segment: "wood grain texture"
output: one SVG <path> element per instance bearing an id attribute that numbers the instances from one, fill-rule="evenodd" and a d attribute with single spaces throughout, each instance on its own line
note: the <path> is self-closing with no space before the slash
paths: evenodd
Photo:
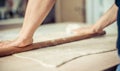
<path id="1" fill-rule="evenodd" d="M 43 48 L 45 47 L 58 45 L 71 42 L 77 41 L 85 39 L 94 37 L 99 36 L 105 35 L 107 33 L 104 31 L 100 33 L 89 33 L 78 35 L 72 36 L 61 38 L 56 39 L 52 40 L 45 41 L 41 42 L 34 43 L 28 46 L 20 48 L 18 47 L 12 47 L 6 48 L 8 47 L 4 48 L 0 48 L 0 57 L 11 55 L 17 53 L 23 52 L 36 49 Z"/>

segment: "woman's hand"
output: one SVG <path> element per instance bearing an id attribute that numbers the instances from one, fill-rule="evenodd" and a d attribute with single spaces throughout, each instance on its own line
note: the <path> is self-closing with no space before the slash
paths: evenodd
<path id="1" fill-rule="evenodd" d="M 98 30 L 92 26 L 86 26 L 88 27 L 84 27 L 73 30 L 73 33 L 77 35 L 84 34 L 91 34 L 100 33 L 104 31 L 102 30 Z"/>
<path id="2" fill-rule="evenodd" d="M 33 39 L 23 39 L 25 40 L 21 39 L 16 39 L 12 41 L 0 41 L 0 48 L 4 48 L 17 47 L 24 47 L 32 44 L 33 43 Z"/>

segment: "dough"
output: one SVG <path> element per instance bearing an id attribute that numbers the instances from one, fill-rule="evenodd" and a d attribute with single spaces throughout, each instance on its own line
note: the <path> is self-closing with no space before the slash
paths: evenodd
<path id="1" fill-rule="evenodd" d="M 0 56 L 2 56 L 11 55 L 11 54 L 23 52 L 35 49 L 46 47 L 53 46 L 57 45 L 71 42 L 80 40 L 93 37 L 98 36 L 104 35 L 105 33 L 105 31 L 104 31 L 100 33 L 91 33 L 87 34 L 89 33 L 77 35 L 65 37 L 64 38 L 60 38 L 52 40 L 45 41 L 41 42 L 33 43 L 33 44 L 22 48 L 14 47 L 4 48 L 0 48 Z"/>
<path id="2" fill-rule="evenodd" d="M 113 51 L 117 50 L 116 49 L 115 45 L 116 43 L 116 36 L 114 35 L 109 35 L 101 37 L 100 37 L 88 39 L 80 41 L 73 42 L 60 45 L 50 47 L 46 48 L 43 48 L 39 49 L 26 52 L 19 53 L 14 55 L 14 56 L 19 57 L 25 59 L 31 60 L 39 63 L 44 66 L 51 67 L 59 67 L 66 63 L 67 63 L 77 58 L 90 55 L 96 54 L 105 53 Z"/>

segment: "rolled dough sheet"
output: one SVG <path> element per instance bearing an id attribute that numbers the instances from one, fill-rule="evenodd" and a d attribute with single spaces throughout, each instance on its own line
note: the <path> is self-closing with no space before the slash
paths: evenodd
<path id="1" fill-rule="evenodd" d="M 107 37 L 98 38 L 94 38 L 86 40 L 79 41 L 65 44 L 60 45 L 52 47 L 44 48 L 30 51 L 17 54 L 13 55 L 15 56 L 26 59 L 29 59 L 37 62 L 42 64 L 43 65 L 50 67 L 56 67 L 61 66 L 61 65 L 70 61 L 78 57 L 79 57 L 91 54 L 104 52 L 109 51 L 115 50 L 116 35 L 110 36 L 112 35 L 108 35 Z M 43 41 L 50 40 L 63 37 L 70 36 L 72 35 L 67 35 L 66 32 L 65 34 L 66 28 L 70 23 L 67 24 L 66 23 L 64 24 L 53 24 L 52 26 L 52 24 L 48 26 L 48 25 L 41 26 L 36 32 L 34 38 L 36 43 L 37 42 Z M 3 31 L 0 31 L 0 40 L 9 40 L 14 39 L 17 35 L 18 31 L 19 33 L 20 28 Z M 81 25 L 78 23 L 81 27 L 85 25 Z M 74 25 L 74 23 L 71 23 L 72 24 Z M 9 36 L 8 34 L 9 32 Z"/>
<path id="2" fill-rule="evenodd" d="M 52 67 L 58 67 L 70 61 L 80 57 L 89 55 L 94 54 L 102 53 L 116 50 L 116 36 L 114 35 L 108 35 L 106 36 L 93 38 L 80 41 L 68 43 L 56 46 L 45 48 L 34 50 L 26 52 L 16 54 L 12 55 L 18 57 L 25 59 L 29 59 L 37 62 L 45 66 Z"/>
<path id="3" fill-rule="evenodd" d="M 15 47 L 4 47 L 0 48 L 0 57 L 3 56 L 5 56 L 13 54 L 27 51 L 40 48 L 53 46 L 67 43 L 76 41 L 85 39 L 97 36 L 101 36 L 105 34 L 105 31 L 98 33 L 85 33 L 78 35 L 74 35 L 74 34 L 70 36 L 71 35 L 67 36 L 69 35 L 65 35 L 65 32 L 61 32 L 61 33 L 57 31 L 55 31 L 59 33 L 58 34 L 54 34 L 54 36 L 53 37 L 57 38 L 55 39 L 54 39 L 51 37 L 50 36 L 51 35 L 47 35 L 50 37 L 48 39 L 50 38 L 50 40 L 52 38 L 53 40 L 44 41 L 42 42 L 38 41 L 37 43 L 33 43 L 32 45 L 21 48 Z M 39 39 L 40 41 L 42 37 L 39 37 L 36 39 L 41 38 Z M 64 33 L 61 35 L 59 34 Z M 43 37 L 45 37 L 44 35 Z M 68 37 L 65 37 L 66 36 Z M 60 37 L 62 38 L 59 38 Z"/>

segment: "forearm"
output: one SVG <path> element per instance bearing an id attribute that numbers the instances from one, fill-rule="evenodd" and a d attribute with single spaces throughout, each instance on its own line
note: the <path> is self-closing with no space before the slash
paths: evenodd
<path id="1" fill-rule="evenodd" d="M 118 9 L 116 5 L 114 4 L 103 16 L 99 19 L 93 27 L 93 30 L 96 32 L 103 30 L 103 29 L 111 24 L 116 21 L 117 17 L 117 13 Z"/>
<path id="2" fill-rule="evenodd" d="M 37 28 L 43 21 L 51 9 L 55 2 L 55 0 L 29 0 L 26 12 L 24 21 L 23 26 L 20 32 L 20 38 L 24 38 L 22 37 L 27 38 L 29 38 L 27 37 L 32 38 L 34 33 Z"/>

